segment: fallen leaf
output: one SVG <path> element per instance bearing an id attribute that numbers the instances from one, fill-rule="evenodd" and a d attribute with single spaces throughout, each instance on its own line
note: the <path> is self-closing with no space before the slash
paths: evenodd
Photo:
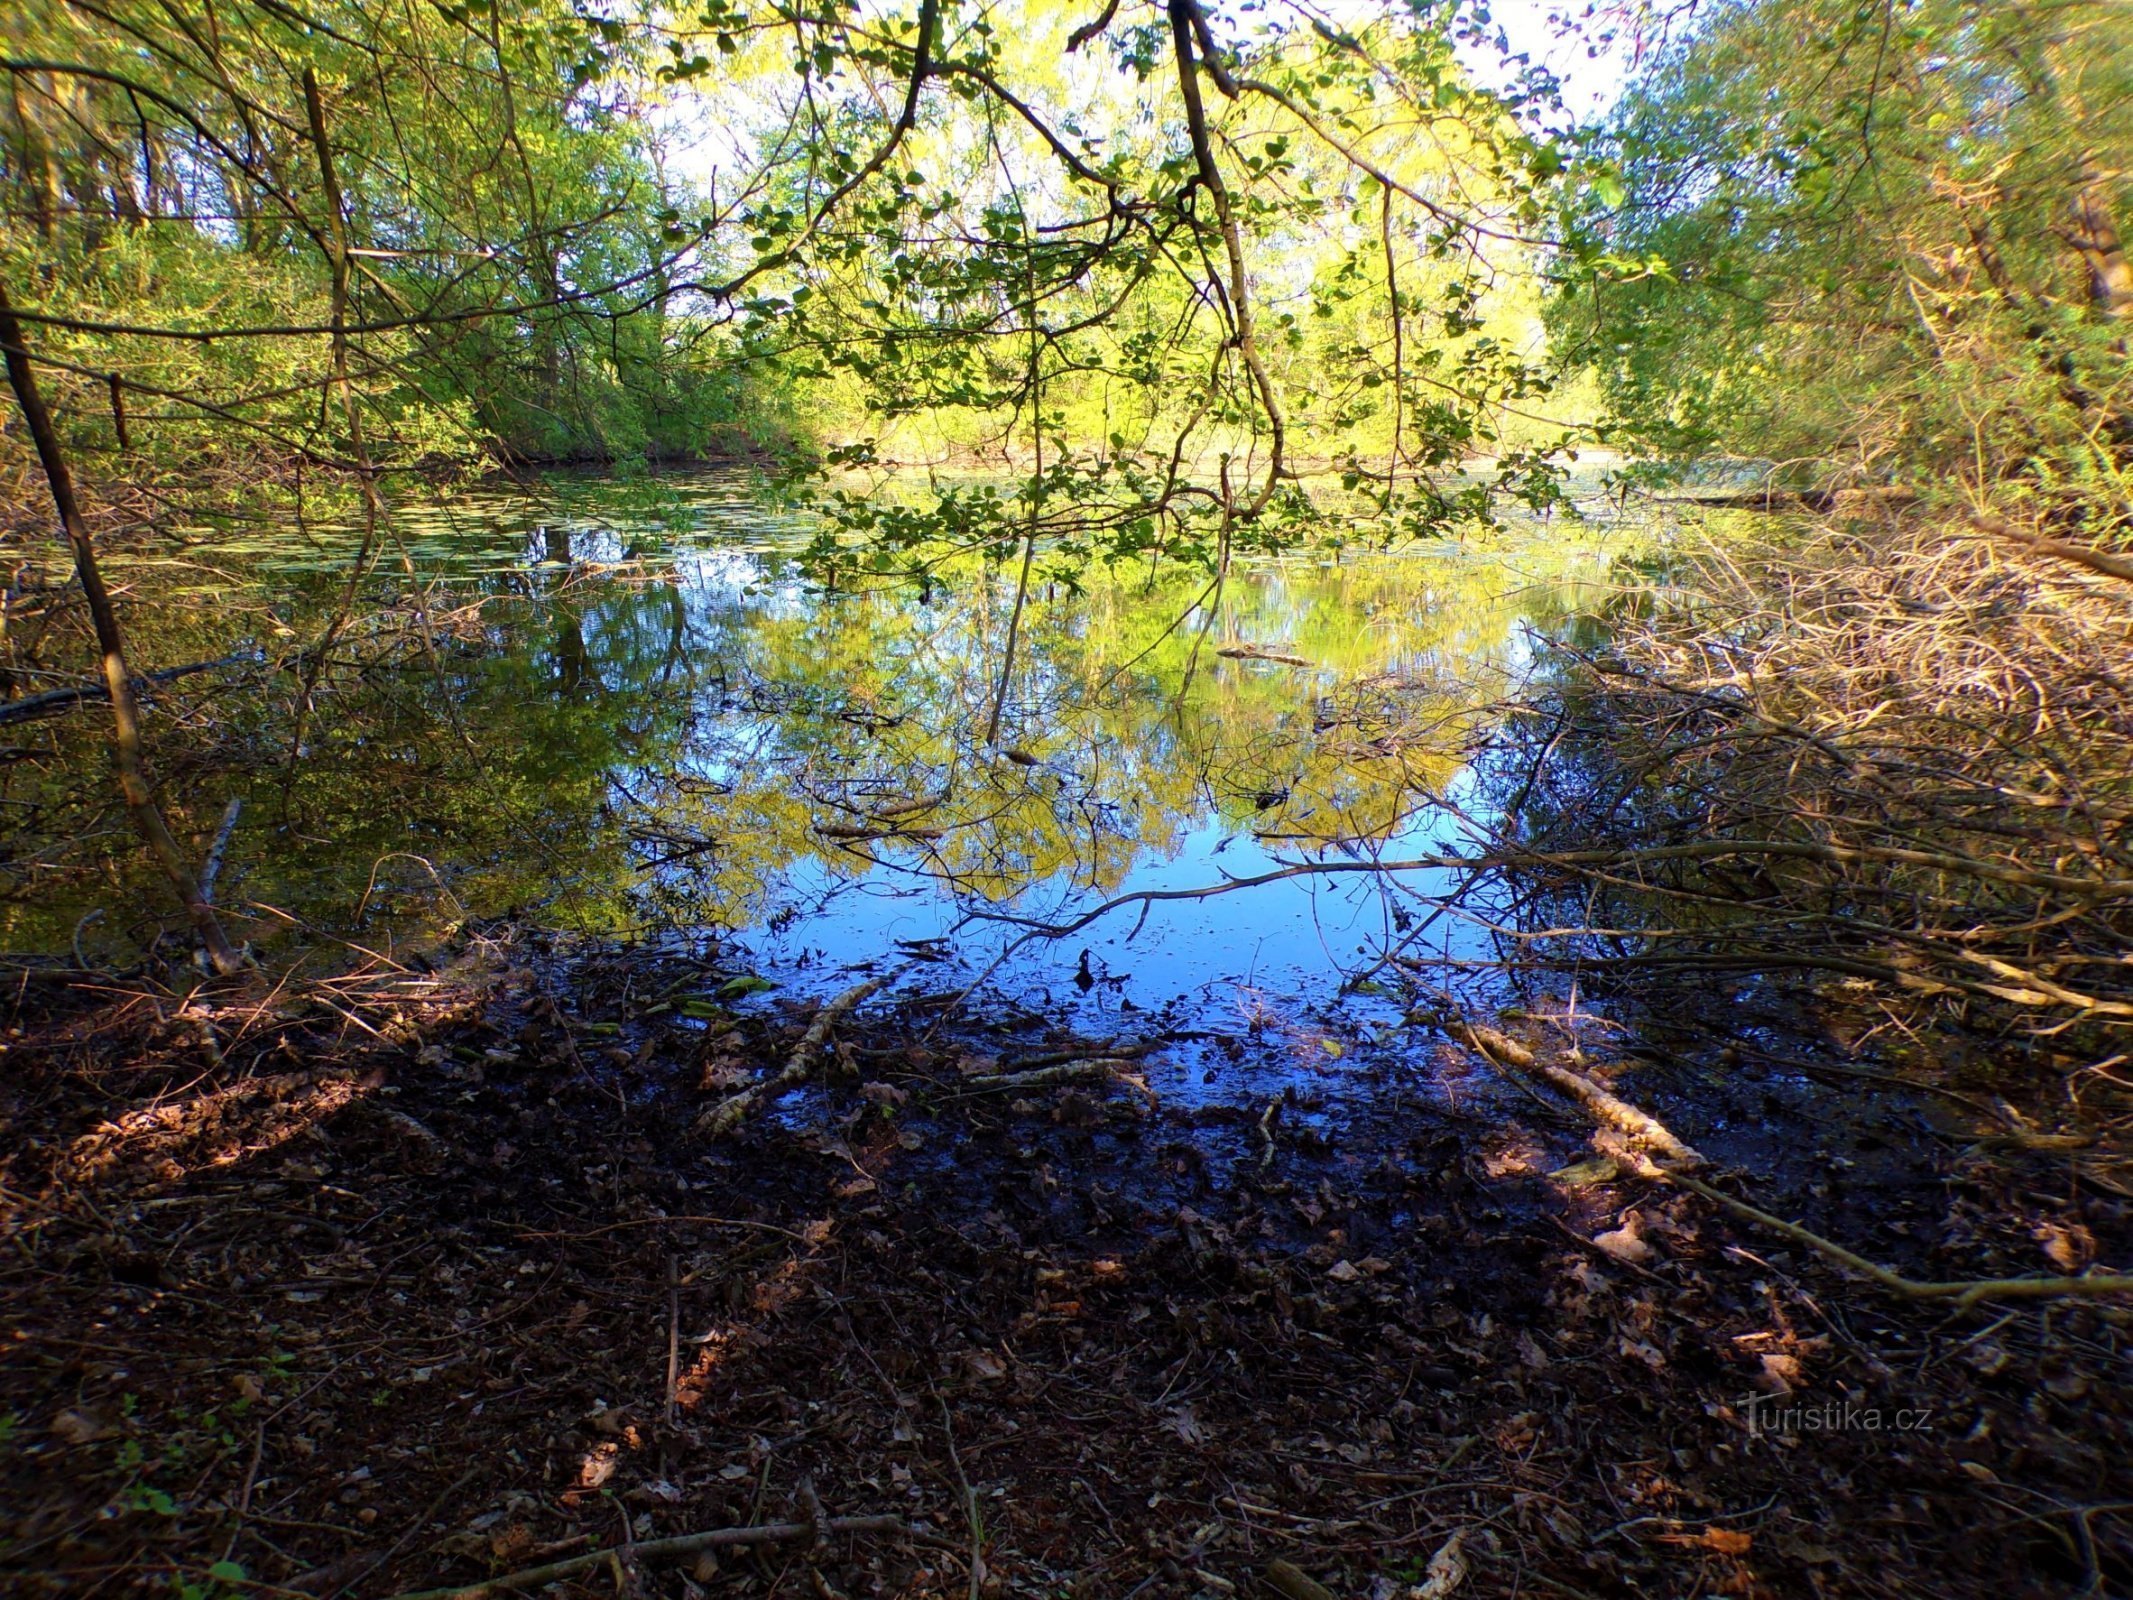
<path id="1" fill-rule="evenodd" d="M 1359 1269 L 1349 1261 L 1342 1259 L 1334 1263 L 1328 1270 L 1327 1275 L 1335 1281 L 1345 1283 L 1357 1281 L 1362 1275 Z"/>
<path id="2" fill-rule="evenodd" d="M 117 1430 L 109 1424 L 81 1410 L 69 1409 L 58 1413 L 52 1420 L 51 1431 L 69 1445 L 84 1445 L 113 1435 Z"/>
<path id="3" fill-rule="evenodd" d="M 1432 1557 L 1425 1571 L 1423 1581 L 1409 1590 L 1408 1600 L 1444 1600 L 1462 1584 L 1468 1575 L 1468 1565 L 1463 1554 L 1464 1530 L 1454 1532 Z"/>
<path id="4" fill-rule="evenodd" d="M 708 1058 L 703 1066 L 699 1080 L 699 1088 L 706 1092 L 730 1090 L 749 1081 L 755 1076 L 749 1065 L 740 1057 L 728 1054 Z"/>
<path id="5" fill-rule="evenodd" d="M 1799 1359 L 1790 1353 L 1764 1353 L 1760 1358 L 1761 1369 L 1757 1379 L 1757 1387 L 1767 1393 L 1782 1394 L 1791 1392 L 1804 1379 L 1804 1368 Z"/>
<path id="6" fill-rule="evenodd" d="M 1593 1243 L 1611 1257 L 1632 1265 L 1642 1265 L 1654 1259 L 1656 1252 L 1642 1237 L 1642 1221 L 1636 1212 L 1626 1214 L 1620 1227 L 1596 1236 Z"/>
<path id="7" fill-rule="evenodd" d="M 1573 1163 L 1549 1173 L 1551 1179 L 1570 1188 L 1589 1187 L 1612 1181 L 1620 1176 L 1620 1168 L 1610 1156 L 1596 1156 Z"/>
<path id="8" fill-rule="evenodd" d="M 608 1407 L 603 1403 L 587 1414 L 584 1419 L 596 1431 L 606 1435 L 619 1437 L 625 1430 L 630 1419 L 627 1409 Z"/>
<path id="9" fill-rule="evenodd" d="M 1620 1340 L 1619 1347 L 1621 1355 L 1641 1362 L 1655 1372 L 1663 1370 L 1667 1364 L 1665 1355 L 1648 1342 L 1633 1340 L 1626 1337 Z"/>
<path id="10" fill-rule="evenodd" d="M 619 1467 L 619 1446 L 611 1442 L 604 1442 L 596 1446 L 581 1459 L 577 1485 L 581 1489 L 599 1489 L 608 1483 Z"/>
<path id="11" fill-rule="evenodd" d="M 2032 1235 L 2040 1244 L 2047 1259 L 2067 1274 L 2078 1272 L 2094 1254 L 2094 1239 L 2086 1227 L 2069 1228 L 2056 1222 L 2038 1225 Z"/>
<path id="12" fill-rule="evenodd" d="M 1745 1555 L 1753 1545 L 1752 1534 L 1712 1526 L 1697 1534 L 1662 1534 L 1657 1536 L 1657 1542 L 1688 1548 L 1704 1549 L 1716 1554 L 1737 1558 Z"/>

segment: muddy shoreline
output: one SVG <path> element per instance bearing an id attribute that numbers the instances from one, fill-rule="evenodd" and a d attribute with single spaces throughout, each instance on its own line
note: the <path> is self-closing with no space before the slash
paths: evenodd
<path id="1" fill-rule="evenodd" d="M 909 989 L 888 992 L 835 1027 L 820 1080 L 719 1139 L 695 1125 L 723 1091 L 783 1064 L 811 1021 L 808 1006 L 673 1006 L 716 985 L 716 964 L 492 925 L 429 974 L 402 968 L 175 1002 L 147 983 L 24 986 L 7 1057 L 5 1443 L 6 1568 L 25 1593 L 396 1594 L 704 1530 L 893 1515 L 900 1530 L 726 1550 L 722 1565 L 628 1558 L 564 1581 L 648 1593 L 970 1594 L 1010 1594 L 1259 1594 L 1279 1557 L 1341 1594 L 1403 1595 L 1456 1532 L 1466 1593 L 2062 1593 L 2128 1573 L 2126 1314 L 2107 1305 L 1907 1306 L 1688 1197 L 1633 1178 L 1579 1182 L 1589 1128 L 1426 1028 L 1345 1065 L 1321 1102 L 1167 1104 L 1119 1078 L 1005 1096 L 963 1086 L 1021 1063 L 1112 1049 L 1024 1015 L 964 1017 Z M 1772 1206 L 1907 1271 L 2038 1272 L 2044 1246 L 2123 1257 L 2129 1209 L 2074 1179 L 2065 1156 L 1969 1148 L 1943 1097 L 1875 1085 L 1833 1092 L 1741 1058 L 1594 1062 Z"/>

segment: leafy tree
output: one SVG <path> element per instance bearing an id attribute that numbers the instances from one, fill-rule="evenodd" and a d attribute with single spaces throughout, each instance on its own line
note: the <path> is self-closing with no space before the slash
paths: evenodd
<path id="1" fill-rule="evenodd" d="M 1714 0 L 1657 14 L 1673 31 L 1588 153 L 1572 198 L 1568 285 L 1552 307 L 1556 335 L 1603 376 L 1617 442 L 1680 465 L 1722 451 L 1758 460 L 1788 482 L 1818 477 L 1966 487 L 1973 496 L 2023 497 L 2045 511 L 2122 520 L 2133 413 L 2126 340 L 2133 329 L 2133 278 L 2118 231 L 2133 163 L 2133 12 L 2108 0 Z"/>

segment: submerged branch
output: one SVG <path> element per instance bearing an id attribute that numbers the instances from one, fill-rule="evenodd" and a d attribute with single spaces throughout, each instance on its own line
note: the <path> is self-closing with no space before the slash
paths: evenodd
<path id="1" fill-rule="evenodd" d="M 84 704 L 109 703 L 111 691 L 108 685 L 82 685 L 43 691 L 0 704 L 0 726 L 45 717 Z M 144 699 L 151 688 L 190 676 L 239 665 L 256 664 L 265 658 L 256 650 L 244 650 L 220 658 L 134 675 L 130 681 L 136 699 Z"/>

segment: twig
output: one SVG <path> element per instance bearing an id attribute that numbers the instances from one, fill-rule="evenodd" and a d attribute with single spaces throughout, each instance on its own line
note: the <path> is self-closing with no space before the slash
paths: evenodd
<path id="1" fill-rule="evenodd" d="M 1073 1083 L 1115 1081 L 1133 1088 L 1154 1102 L 1155 1096 L 1146 1084 L 1126 1070 L 1138 1064 L 1133 1061 L 1104 1057 L 1021 1071 L 973 1076 L 956 1087 L 956 1096 L 993 1092 L 1011 1092 Z"/>
<path id="2" fill-rule="evenodd" d="M 333 1600 L 364 1579 L 388 1566 L 413 1539 L 424 1524 L 430 1521 L 449 1499 L 475 1475 L 478 1467 L 470 1466 L 432 1500 L 428 1506 L 405 1526 L 392 1545 L 374 1559 L 325 1591 L 322 1600 Z"/>
<path id="3" fill-rule="evenodd" d="M 82 949 L 81 935 L 88 926 L 106 915 L 106 908 L 99 906 L 83 914 L 74 927 L 71 938 L 71 944 L 78 968 L 85 972 L 93 970 Z"/>
<path id="4" fill-rule="evenodd" d="M 935 1397 L 942 1413 L 944 1430 L 950 1461 L 956 1475 L 961 1494 L 961 1505 L 969 1525 L 971 1538 L 969 1557 L 969 1600 L 978 1600 L 986 1570 L 983 1554 L 984 1532 L 975 1492 L 961 1464 L 954 1436 L 952 1417 L 946 1401 L 936 1389 Z"/>
<path id="5" fill-rule="evenodd" d="M 1276 1558 L 1267 1565 L 1266 1574 L 1268 1582 L 1291 1600 L 1337 1600 L 1332 1592 L 1286 1559 Z"/>
<path id="6" fill-rule="evenodd" d="M 666 1262 L 667 1289 L 669 1318 L 664 1396 L 667 1421 L 670 1427 L 675 1423 L 678 1386 L 678 1332 L 679 1328 L 678 1267 L 677 1258 L 669 1252 Z"/>
<path id="7" fill-rule="evenodd" d="M 656 1560 L 717 1548 L 766 1545 L 816 1537 L 820 1533 L 902 1533 L 903 1521 L 892 1514 L 833 1518 L 824 1523 L 780 1523 L 712 1530 L 635 1544 L 633 1554 L 638 1561 Z M 538 1586 L 591 1569 L 620 1557 L 619 1547 L 610 1547 L 548 1564 L 502 1575 L 464 1586 L 450 1586 L 399 1594 L 390 1600 L 479 1600 L 498 1591 Z"/>
<path id="8" fill-rule="evenodd" d="M 249 1463 L 235 1510 L 232 1526 L 221 1556 L 223 1563 L 230 1560 L 244 1531 L 244 1522 L 249 1510 L 261 1463 L 267 1427 L 271 1417 L 261 1419 L 256 1428 Z"/>
<path id="9" fill-rule="evenodd" d="M 1276 651 L 1253 645 L 1219 646 L 1215 653 L 1219 657 L 1236 660 L 1265 662 L 1304 668 L 1315 668 L 1316 663 L 1306 657 L 1291 653 Z"/>
<path id="10" fill-rule="evenodd" d="M 1957 1281 L 1924 1281 L 1907 1278 L 1813 1232 L 1735 1198 L 1687 1174 L 1654 1165 L 1650 1173 L 1705 1197 L 1731 1212 L 1811 1248 L 1865 1276 L 1896 1295 L 1913 1299 L 1953 1299 L 1961 1309 L 1989 1299 L 2133 1294 L 2133 1275 L 2035 1277 Z"/>
<path id="11" fill-rule="evenodd" d="M 2010 540 L 2048 557 L 2083 567 L 2091 571 L 2123 581 L 2133 582 L 2133 563 L 2086 546 L 2073 544 L 2018 527 L 2000 518 L 1973 514 L 1968 517 L 1973 526 L 1990 535 Z"/>

